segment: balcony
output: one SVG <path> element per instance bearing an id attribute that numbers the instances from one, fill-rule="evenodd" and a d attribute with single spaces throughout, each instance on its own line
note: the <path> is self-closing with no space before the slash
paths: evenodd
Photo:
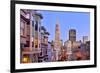
<path id="1" fill-rule="evenodd" d="M 28 48 L 30 47 L 26 47 L 22 52 L 22 54 L 33 54 L 40 53 L 42 51 L 39 49 L 34 49 L 33 47 L 32 51 Z"/>

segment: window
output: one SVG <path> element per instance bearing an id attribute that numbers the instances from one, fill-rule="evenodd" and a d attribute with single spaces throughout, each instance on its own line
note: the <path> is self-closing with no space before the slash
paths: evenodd
<path id="1" fill-rule="evenodd" d="M 34 21 L 32 21 L 32 35 L 34 38 Z"/>
<path id="2" fill-rule="evenodd" d="M 29 41 L 26 41 L 25 47 L 29 47 Z"/>
<path id="3" fill-rule="evenodd" d="M 35 31 L 38 31 L 38 21 L 36 21 L 35 27 Z"/>
<path id="4" fill-rule="evenodd" d="M 24 35 L 25 29 L 25 21 L 23 20 L 21 20 L 20 28 L 21 30 L 21 35 Z"/>
<path id="5" fill-rule="evenodd" d="M 41 31 L 41 27 L 39 27 L 39 33 Z"/>
<path id="6" fill-rule="evenodd" d="M 25 45 L 24 45 L 25 44 L 21 43 L 20 47 L 22 51 L 23 49 Z"/>
<path id="7" fill-rule="evenodd" d="M 32 21 L 32 25 L 34 28 L 34 21 Z"/>
<path id="8" fill-rule="evenodd" d="M 27 35 L 30 35 L 30 25 L 27 25 Z"/>

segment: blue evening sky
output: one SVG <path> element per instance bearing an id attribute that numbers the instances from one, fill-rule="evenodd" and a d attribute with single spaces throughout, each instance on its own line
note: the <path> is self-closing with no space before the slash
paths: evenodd
<path id="1" fill-rule="evenodd" d="M 52 11 L 37 11 L 42 14 L 43 18 L 42 20 L 42 24 L 50 34 L 49 37 L 49 41 L 56 39 L 55 38 L 55 29 L 56 23 L 59 23 L 60 27 L 60 33 L 61 35 L 60 36 L 63 41 L 63 42 L 67 40 L 68 40 L 69 36 L 69 29 L 76 29 L 76 39 L 78 40 L 82 40 L 82 36 L 86 36 L 90 37 L 90 13 L 86 12 L 66 12 Z"/>

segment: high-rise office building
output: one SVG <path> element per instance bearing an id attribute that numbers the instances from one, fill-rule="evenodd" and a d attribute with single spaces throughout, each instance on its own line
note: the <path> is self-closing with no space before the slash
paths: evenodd
<path id="1" fill-rule="evenodd" d="M 55 34 L 55 49 L 60 49 L 60 28 L 59 23 L 56 23 Z"/>
<path id="2" fill-rule="evenodd" d="M 74 41 L 76 41 L 76 30 L 74 29 L 70 29 L 69 32 L 69 40 L 73 42 Z"/>
<path id="3" fill-rule="evenodd" d="M 56 23 L 55 32 L 55 36 L 54 47 L 56 55 L 56 61 L 59 60 L 59 55 L 61 51 L 61 45 L 60 32 L 60 27 L 58 22 Z"/>
<path id="4" fill-rule="evenodd" d="M 88 36 L 83 36 L 83 43 L 85 44 L 88 40 Z"/>

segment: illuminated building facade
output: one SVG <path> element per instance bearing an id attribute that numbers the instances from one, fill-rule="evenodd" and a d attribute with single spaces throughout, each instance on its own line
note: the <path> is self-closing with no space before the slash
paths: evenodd
<path id="1" fill-rule="evenodd" d="M 20 61 L 21 63 L 25 63 L 30 62 L 29 58 L 29 54 L 23 54 L 23 51 L 26 51 L 24 52 L 29 51 L 29 45 L 30 39 L 29 41 L 30 36 L 29 38 L 30 34 L 27 34 L 30 32 L 29 27 L 30 29 L 29 25 L 30 27 L 30 22 L 29 18 L 27 18 L 28 13 L 27 10 L 25 10 L 21 9 L 20 12 L 20 46 L 21 52 L 19 53 L 21 53 L 20 57 L 21 57 Z"/>
<path id="2" fill-rule="evenodd" d="M 41 34 L 42 34 L 41 37 L 41 52 L 39 56 L 40 58 L 39 57 L 40 60 L 38 61 L 43 62 L 47 62 L 48 60 L 48 47 L 49 45 L 48 40 L 49 32 L 47 32 L 44 28 L 43 26 L 42 28 L 41 31 L 42 29 Z"/>
<path id="3" fill-rule="evenodd" d="M 88 36 L 83 36 L 83 43 L 86 43 L 88 40 Z"/>
<path id="4" fill-rule="evenodd" d="M 40 39 L 41 34 L 40 30 L 42 29 L 40 29 L 41 25 L 41 19 L 43 18 L 41 14 L 37 13 L 36 11 L 28 10 L 21 10 L 21 19 L 22 20 L 24 19 L 22 17 L 26 17 L 25 16 L 30 18 L 26 18 L 27 23 L 24 22 L 23 24 L 22 21 L 21 22 L 21 34 L 22 36 L 23 31 L 25 36 L 26 35 L 25 39 L 24 39 L 21 37 L 21 49 L 22 47 L 23 46 L 23 51 L 22 49 L 21 55 L 22 59 L 21 57 L 22 60 L 21 61 L 22 63 L 26 62 L 27 64 L 27 62 L 31 63 L 34 62 L 38 62 L 39 56 L 38 54 L 42 51 L 40 49 L 41 45 L 40 41 L 41 43 L 41 37 Z M 22 41 L 24 41 L 24 43 L 25 46 L 22 45 L 23 43 Z"/>

